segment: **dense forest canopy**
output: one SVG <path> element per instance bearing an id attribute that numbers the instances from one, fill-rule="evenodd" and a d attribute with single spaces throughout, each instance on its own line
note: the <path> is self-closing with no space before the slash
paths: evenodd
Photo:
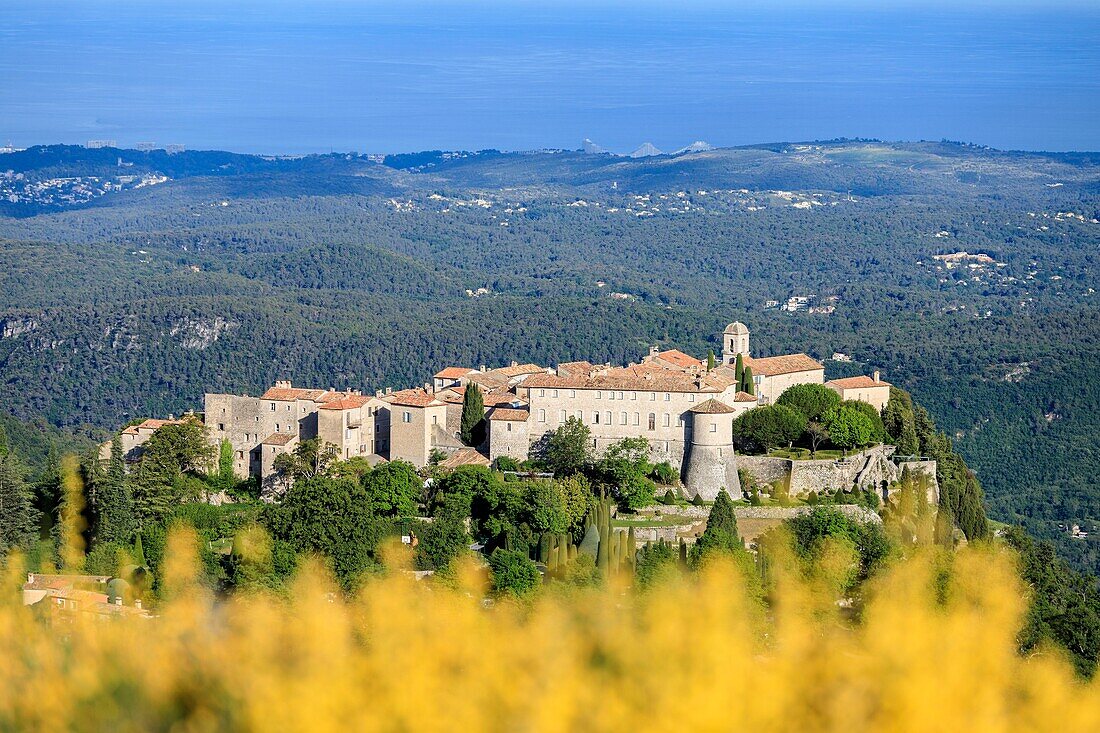
<path id="1" fill-rule="evenodd" d="M 983 482 L 992 519 L 1023 523 L 1082 568 L 1100 571 L 1100 494 L 1092 484 L 1099 471 L 1100 329 L 1095 316 L 1100 245 L 1100 156 L 1089 154 L 1012 153 L 959 144 L 839 141 L 799 145 L 780 144 L 638 159 L 570 152 L 423 154 L 376 159 L 352 155 L 267 158 L 211 152 L 163 153 L 48 146 L 0 156 L 0 346 L 2 412 L 65 429 L 50 440 L 116 427 L 129 419 L 199 408 L 204 390 L 256 392 L 278 377 L 320 386 L 397 387 L 422 382 L 441 366 L 573 360 L 629 362 L 655 342 L 704 356 L 725 323 L 736 318 L 751 326 L 754 354 L 804 351 L 826 361 L 829 377 L 879 370 L 927 407 Z M 788 311 L 766 305 L 807 297 L 807 309 Z M 1066 530 L 1076 522 L 1092 536 L 1073 540 Z M 960 251 L 979 257 L 949 261 L 935 257 Z"/>

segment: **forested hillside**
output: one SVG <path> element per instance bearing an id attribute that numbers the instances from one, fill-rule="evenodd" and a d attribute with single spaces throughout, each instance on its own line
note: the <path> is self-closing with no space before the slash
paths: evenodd
<path id="1" fill-rule="evenodd" d="M 204 390 L 258 391 L 277 377 L 323 386 L 396 387 L 424 381 L 441 365 L 570 360 L 630 362 L 654 342 L 704 355 L 725 323 L 737 318 L 751 326 L 754 354 L 803 350 L 825 360 L 840 351 L 853 361 L 826 361 L 830 376 L 882 369 L 886 379 L 912 392 L 949 434 L 984 484 L 993 519 L 1024 522 L 1082 567 L 1100 571 L 1100 493 L 1093 480 L 1100 472 L 1100 392 L 1097 258 L 1100 254 L 1100 163 L 1098 156 L 1012 153 L 947 143 L 843 142 L 760 146 L 634 160 L 569 152 L 424 154 L 376 159 L 345 155 L 277 159 L 203 152 L 178 155 L 46 146 L 0 157 L 0 372 L 1 411 L 74 431 L 200 407 Z M 1058 526 L 1077 522 L 1093 536 L 1078 541 Z M 776 306 L 793 297 L 807 297 L 806 308 L 787 312 Z M 934 259 L 961 250 L 982 258 Z"/>

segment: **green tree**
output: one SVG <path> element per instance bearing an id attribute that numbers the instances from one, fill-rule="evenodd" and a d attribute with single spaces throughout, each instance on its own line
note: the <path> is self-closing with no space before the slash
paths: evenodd
<path id="1" fill-rule="evenodd" d="M 831 443 L 845 451 L 869 444 L 873 438 L 875 427 L 871 420 L 864 411 L 856 406 L 852 402 L 846 401 L 827 411 L 823 417 L 823 422 L 829 432 Z"/>
<path id="2" fill-rule="evenodd" d="M 445 499 L 433 522 L 427 524 L 419 534 L 419 542 L 416 549 L 416 564 L 420 570 L 443 570 L 449 567 L 456 558 L 467 552 L 470 539 L 466 529 L 465 521 L 470 501 L 457 494 L 452 494 Z"/>
<path id="3" fill-rule="evenodd" d="M 656 543 L 648 544 L 639 551 L 635 571 L 636 578 L 641 588 L 648 588 L 660 585 L 663 580 L 676 573 L 679 566 L 678 557 L 678 550 L 662 539 Z"/>
<path id="4" fill-rule="evenodd" d="M 330 443 L 324 443 L 320 437 L 314 437 L 299 442 L 291 452 L 278 455 L 275 459 L 274 466 L 275 470 L 295 480 L 312 478 L 323 474 L 338 461 L 339 455 L 337 445 Z"/>
<path id="5" fill-rule="evenodd" d="M 806 514 L 795 517 L 786 521 L 796 553 L 800 557 L 810 562 L 816 560 L 827 538 L 838 539 L 849 543 L 859 555 L 859 566 L 851 580 L 852 584 L 868 577 L 885 562 L 891 551 L 888 539 L 880 523 L 862 523 L 850 518 L 834 507 L 815 506 Z"/>
<path id="6" fill-rule="evenodd" d="M 744 378 L 744 363 L 742 354 L 738 353 L 735 358 L 734 369 L 734 377 L 739 389 L 743 391 Z"/>
<path id="7" fill-rule="evenodd" d="M 463 443 L 474 446 L 478 445 L 484 440 L 484 424 L 485 414 L 484 399 L 479 386 L 473 382 L 469 382 L 466 386 L 463 397 L 462 409 L 460 421 L 460 437 Z"/>
<path id="8" fill-rule="evenodd" d="M 570 529 L 570 517 L 566 507 L 564 494 L 555 483 L 548 481 L 532 481 L 526 483 L 524 498 L 526 508 L 524 519 L 535 532 L 540 533 L 562 534 Z"/>
<path id="9" fill-rule="evenodd" d="M 231 489 L 236 485 L 237 481 L 234 469 L 234 454 L 231 442 L 227 439 L 222 439 L 219 444 L 218 467 L 216 482 L 219 488 L 223 491 L 227 491 Z"/>
<path id="10" fill-rule="evenodd" d="M 577 417 L 569 417 L 563 424 L 549 434 L 546 447 L 545 456 L 548 465 L 555 474 L 563 476 L 581 472 L 590 462 L 591 446 L 591 430 Z"/>
<path id="11" fill-rule="evenodd" d="M 37 522 L 37 514 L 34 508 L 30 488 L 26 481 L 24 469 L 12 451 L 6 449 L 0 457 L 0 558 L 4 557 L 13 548 L 26 547 L 33 541 Z"/>
<path id="12" fill-rule="evenodd" d="M 713 349 L 708 350 L 706 365 L 707 363 L 707 371 L 709 372 L 713 371 L 716 367 L 716 358 Z"/>
<path id="13" fill-rule="evenodd" d="M 362 484 L 373 509 L 379 516 L 389 517 L 408 516 L 416 514 L 423 484 L 412 463 L 397 460 L 381 464 L 364 477 Z"/>
<path id="14" fill-rule="evenodd" d="M 830 388 L 820 384 L 807 383 L 795 385 L 785 390 L 776 402 L 776 404 L 787 406 L 799 412 L 806 417 L 808 421 L 820 421 L 821 417 L 830 409 L 838 405 L 841 400 L 839 394 Z"/>
<path id="15" fill-rule="evenodd" d="M 158 468 L 173 476 L 186 472 L 207 471 L 210 467 L 214 457 L 214 449 L 208 437 L 208 430 L 200 423 L 194 420 L 189 420 L 178 424 L 166 424 L 154 431 L 142 448 L 141 461 L 156 464 Z"/>
<path id="16" fill-rule="evenodd" d="M 740 390 L 750 395 L 755 395 L 755 391 L 754 378 L 751 366 L 745 365 L 742 376 Z"/>
<path id="17" fill-rule="evenodd" d="M 739 536 L 736 517 L 732 500 L 726 491 L 722 490 L 718 494 L 711 508 L 704 533 L 691 548 L 690 557 L 692 566 L 697 566 L 705 557 L 717 554 L 731 555 L 745 552 Z"/>
<path id="18" fill-rule="evenodd" d="M 793 442 L 803 433 L 807 424 L 805 416 L 793 409 L 779 404 L 762 406 L 751 409 L 734 419 L 734 435 L 743 446 L 754 447 L 765 452 L 775 447 Z"/>
<path id="19" fill-rule="evenodd" d="M 524 598 L 530 595 L 538 586 L 540 581 L 537 567 L 522 553 L 498 548 L 490 555 L 489 562 L 492 573 L 492 587 L 495 593 L 499 595 L 517 598 Z"/>
<path id="20" fill-rule="evenodd" d="M 98 496 L 98 521 L 97 542 L 116 543 L 124 544 L 130 542 L 136 530 L 132 492 L 130 482 L 126 474 L 120 435 L 116 435 L 112 440 L 105 478 Z"/>

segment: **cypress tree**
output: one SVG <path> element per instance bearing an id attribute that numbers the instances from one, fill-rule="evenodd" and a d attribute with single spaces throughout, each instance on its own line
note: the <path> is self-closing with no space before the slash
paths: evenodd
<path id="1" fill-rule="evenodd" d="M 707 357 L 707 371 L 709 372 L 713 370 L 716 366 L 716 358 L 713 349 L 709 349 Z"/>
<path id="2" fill-rule="evenodd" d="M 467 445 L 475 446 L 481 442 L 485 412 L 483 396 L 477 383 L 469 382 L 466 386 L 463 398 L 463 403 L 460 421 L 460 439 Z"/>
<path id="3" fill-rule="evenodd" d="M 629 564 L 633 568 L 637 551 L 636 546 L 636 540 L 634 527 L 632 526 L 628 529 L 627 540 L 627 544 L 628 552 L 627 556 Z"/>
<path id="4" fill-rule="evenodd" d="M 679 541 L 679 558 L 682 565 L 687 565 L 687 548 L 685 540 L 681 537 Z"/>
<path id="5" fill-rule="evenodd" d="M 735 359 L 734 374 L 735 380 L 738 384 L 740 389 L 743 384 L 744 365 L 742 353 L 738 353 Z"/>
<path id="6" fill-rule="evenodd" d="M 133 558 L 134 564 L 141 566 L 145 566 L 147 561 L 146 560 L 143 549 L 142 536 L 138 534 L 135 541 Z"/>
<path id="7" fill-rule="evenodd" d="M 753 375 L 751 366 L 745 366 L 742 376 L 742 383 L 741 390 L 751 395 L 755 394 L 754 388 Z"/>

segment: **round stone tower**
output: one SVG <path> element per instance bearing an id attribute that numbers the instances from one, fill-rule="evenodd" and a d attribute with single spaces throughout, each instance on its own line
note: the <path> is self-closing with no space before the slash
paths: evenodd
<path id="1" fill-rule="evenodd" d="M 750 356 L 749 341 L 750 336 L 748 328 L 742 322 L 734 322 L 727 325 L 722 336 L 723 350 L 723 363 L 729 364 L 734 362 L 738 353 L 744 356 Z"/>
<path id="2" fill-rule="evenodd" d="M 708 501 L 714 500 L 722 489 L 726 489 L 733 498 L 740 498 L 741 491 L 735 454 L 732 439 L 733 408 L 715 399 L 710 399 L 692 408 L 692 433 L 691 444 L 685 460 L 685 487 L 688 498 L 699 496 Z"/>

